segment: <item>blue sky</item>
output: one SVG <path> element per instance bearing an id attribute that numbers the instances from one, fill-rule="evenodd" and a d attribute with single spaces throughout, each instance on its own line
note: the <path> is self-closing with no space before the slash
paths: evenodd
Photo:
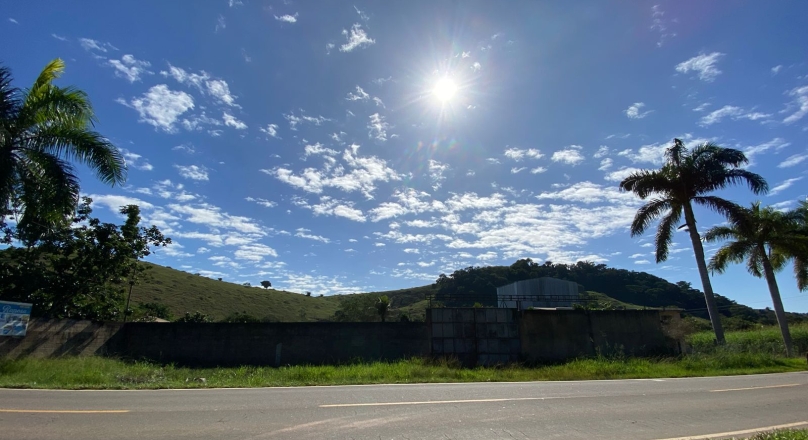
<path id="1" fill-rule="evenodd" d="M 523 257 L 556 262 L 595 261 L 700 285 L 687 235 L 677 234 L 673 253 L 665 264 L 653 263 L 652 233 L 634 240 L 627 230 L 640 201 L 617 190 L 617 183 L 632 170 L 659 166 L 664 149 L 678 136 L 692 145 L 709 140 L 748 152 L 751 170 L 766 176 L 773 190 L 760 201 L 787 209 L 806 194 L 808 155 L 808 30 L 803 23 L 808 7 L 804 2 L 539 2 L 319 2 L 222 0 L 202 2 L 51 2 L 45 7 L 27 2 L 3 2 L 0 30 L 3 63 L 11 68 L 19 85 L 28 85 L 47 61 L 60 56 L 68 65 L 61 83 L 87 90 L 100 120 L 97 128 L 126 153 L 130 173 L 124 188 L 105 187 L 84 172 L 82 190 L 95 200 L 96 214 L 111 222 L 120 204 L 139 203 L 147 221 L 160 227 L 176 244 L 153 255 L 152 262 L 235 282 L 269 280 L 280 289 L 328 294 L 412 287 L 433 282 L 439 274 L 474 265 L 508 265 Z M 738 267 L 713 278 L 715 291 L 760 309 L 771 304 L 765 284 Z M 799 293 L 788 270 L 778 276 L 787 310 L 808 311 L 808 293 Z M 747 190 L 738 187 L 720 194 L 745 205 L 757 199 Z M 701 230 L 721 222 L 717 214 L 697 210 Z"/>

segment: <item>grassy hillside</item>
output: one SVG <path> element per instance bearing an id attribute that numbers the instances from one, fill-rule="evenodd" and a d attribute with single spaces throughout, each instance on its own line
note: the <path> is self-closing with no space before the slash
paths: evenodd
<path id="1" fill-rule="evenodd" d="M 234 313 L 245 313 L 257 318 L 283 322 L 325 320 L 331 317 L 338 308 L 338 300 L 334 297 L 308 297 L 302 294 L 257 287 L 248 287 L 223 281 L 219 281 L 154 264 L 144 263 L 149 267 L 145 279 L 134 287 L 132 293 L 132 304 L 154 302 L 166 305 L 175 317 L 179 317 L 188 312 L 194 313 L 198 311 L 209 316 L 217 322 Z"/>

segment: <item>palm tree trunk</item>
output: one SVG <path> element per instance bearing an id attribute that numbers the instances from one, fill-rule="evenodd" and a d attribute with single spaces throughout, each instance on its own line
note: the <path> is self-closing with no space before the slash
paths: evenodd
<path id="1" fill-rule="evenodd" d="M 716 341 L 719 345 L 723 345 L 725 341 L 724 333 L 711 284 L 709 277 L 704 255 L 704 250 L 702 245 L 700 236 L 697 231 L 695 217 L 693 213 L 692 207 L 689 202 L 684 204 L 685 219 L 692 244 L 697 265 L 703 288 L 707 308 L 711 323 L 716 337 Z"/>
<path id="2" fill-rule="evenodd" d="M 774 309 L 778 324 L 780 328 L 788 358 L 792 356 L 792 341 L 779 290 L 771 263 L 763 246 L 760 246 L 759 251 L 761 253 L 764 273 L 772 299 Z"/>

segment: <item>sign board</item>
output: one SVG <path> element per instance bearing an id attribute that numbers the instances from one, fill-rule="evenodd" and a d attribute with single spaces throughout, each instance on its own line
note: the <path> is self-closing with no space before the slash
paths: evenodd
<path id="1" fill-rule="evenodd" d="M 0 301 L 0 336 L 25 336 L 31 313 L 32 304 Z"/>

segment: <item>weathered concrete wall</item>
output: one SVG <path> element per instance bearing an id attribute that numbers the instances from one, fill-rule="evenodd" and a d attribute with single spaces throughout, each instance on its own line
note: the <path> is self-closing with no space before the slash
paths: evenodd
<path id="1" fill-rule="evenodd" d="M 65 320 L 53 321 L 34 319 L 29 322 L 26 337 L 0 337 L 0 357 L 8 358 L 33 357 L 41 358 L 67 356 L 104 355 L 116 350 L 117 336 L 122 324 L 112 323 L 99 324 L 88 321 Z"/>
<path id="2" fill-rule="evenodd" d="M 427 356 L 429 352 L 428 337 L 426 327 L 423 323 L 258 323 L 254 324 L 132 323 L 124 326 L 121 353 L 131 357 L 198 366 L 224 365 L 276 365 L 276 346 L 281 343 L 280 356 L 280 365 L 345 363 L 355 360 L 394 360 L 418 356 Z"/>
<path id="3" fill-rule="evenodd" d="M 675 318 L 671 313 L 652 310 L 591 311 L 567 310 L 528 310 L 521 313 L 519 323 L 523 358 L 529 362 L 538 362 L 559 361 L 579 357 L 593 356 L 599 353 L 605 354 L 620 353 L 639 356 L 650 355 L 675 354 L 677 345 L 675 341 L 665 335 L 662 322 Z"/>
<path id="4" fill-rule="evenodd" d="M 430 335 L 432 355 L 437 356 L 446 356 L 455 357 L 465 366 L 505 364 L 519 359 L 521 349 L 515 310 L 502 308 L 435 308 L 427 310 L 427 323 Z"/>

